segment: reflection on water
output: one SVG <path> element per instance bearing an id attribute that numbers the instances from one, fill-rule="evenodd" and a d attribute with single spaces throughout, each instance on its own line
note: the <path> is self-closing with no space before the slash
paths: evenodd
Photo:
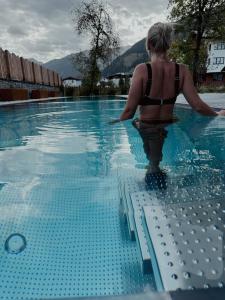
<path id="1" fill-rule="evenodd" d="M 0 159 L 1 181 L 14 181 L 20 178 L 35 178 L 50 172 L 57 173 L 66 167 L 70 173 L 74 169 L 90 176 L 105 176 L 118 167 L 125 168 L 145 168 L 148 163 L 148 173 L 153 173 L 159 171 L 159 163 L 161 162 L 162 168 L 168 170 L 185 166 L 186 172 L 199 165 L 203 168 L 204 164 L 220 169 L 224 167 L 225 148 L 224 137 L 225 118 L 202 117 L 191 110 L 176 108 L 176 114 L 181 121 L 168 126 L 163 124 L 159 125 L 140 124 L 139 133 L 132 128 L 131 120 L 115 126 L 107 125 L 108 120 L 119 115 L 124 106 L 124 102 L 116 101 L 91 101 L 87 102 L 56 102 L 41 104 L 35 103 L 26 105 L 2 108 L 0 115 Z"/>
<path id="2" fill-rule="evenodd" d="M 4 109 L 2 109 L 0 118 L 1 122 L 0 133 L 0 166 L 1 176 L 11 178 L 23 176 L 27 177 L 32 175 L 38 175 L 47 169 L 46 163 L 49 169 L 55 169 L 56 161 L 60 161 L 59 155 L 63 156 L 70 155 L 78 169 L 82 171 L 88 170 L 89 174 L 97 175 L 99 173 L 106 172 L 106 165 L 113 152 L 113 148 L 123 147 L 123 139 L 127 137 L 125 129 L 111 132 L 112 127 L 106 126 L 107 121 L 111 117 L 112 113 L 116 115 L 123 108 L 123 103 L 118 102 L 102 103 L 104 102 L 82 103 L 52 103 L 44 105 L 35 104 Z M 68 168 L 71 164 L 68 157 Z M 90 154 L 86 158 L 86 153 Z"/>
<path id="3" fill-rule="evenodd" d="M 56 102 L 41 104 L 35 103 L 26 105 L 2 108 L 0 115 L 0 159 L 0 168 L 2 181 L 25 177 L 38 176 L 43 173 L 50 172 L 56 173 L 62 157 L 68 154 L 67 161 L 62 162 L 70 170 L 76 167 L 80 172 L 95 176 L 107 175 L 113 169 L 120 168 L 145 168 L 147 163 L 149 173 L 157 171 L 160 161 L 163 169 L 169 170 L 185 164 L 186 171 L 198 165 L 210 164 L 217 168 L 223 168 L 224 164 L 225 150 L 224 136 L 225 118 L 202 117 L 191 110 L 176 108 L 176 114 L 181 122 L 169 125 L 147 125 L 141 124 L 140 135 L 131 127 L 131 120 L 115 126 L 107 126 L 108 120 L 119 115 L 124 106 L 124 102 L 116 101 L 94 101 L 92 102 Z"/>

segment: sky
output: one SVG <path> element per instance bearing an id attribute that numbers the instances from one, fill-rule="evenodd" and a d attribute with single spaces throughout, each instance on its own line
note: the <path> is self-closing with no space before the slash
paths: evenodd
<path id="1" fill-rule="evenodd" d="M 54 59 L 60 58 L 73 53 L 88 49 L 88 36 L 80 36 L 75 32 L 72 20 L 71 10 L 79 6 L 81 1 L 75 0 L 0 0 L 0 47 L 25 58 L 33 58 L 39 61 L 44 62 Z M 166 20 L 167 13 L 168 0 L 115 0 L 107 2 L 111 5 L 111 16 L 114 23 L 114 29 L 119 34 L 122 46 L 132 45 L 146 36 L 148 29 L 154 22 Z"/>

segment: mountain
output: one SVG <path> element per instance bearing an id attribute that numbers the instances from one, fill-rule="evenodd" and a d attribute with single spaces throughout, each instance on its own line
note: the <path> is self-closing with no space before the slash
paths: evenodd
<path id="1" fill-rule="evenodd" d="M 77 70 L 73 64 L 72 59 L 72 58 L 74 54 L 70 54 L 60 59 L 55 59 L 43 64 L 43 66 L 51 70 L 53 70 L 60 74 L 61 77 L 64 78 L 69 77 L 82 78 L 82 74 Z"/>
<path id="2" fill-rule="evenodd" d="M 127 46 L 121 47 L 119 51 L 119 55 L 115 56 L 115 58 L 110 65 L 105 68 L 100 64 L 100 69 L 102 69 L 102 75 L 105 77 L 117 73 L 131 73 L 137 64 L 148 60 L 148 56 L 145 49 L 145 38 L 131 47 Z M 82 75 L 78 69 L 79 68 L 73 65 L 72 58 L 77 54 L 71 54 L 59 59 L 55 59 L 43 64 L 43 66 L 51 70 L 53 70 L 60 74 L 62 78 L 70 77 L 74 77 L 80 79 L 82 78 Z M 40 62 L 35 61 L 38 63 Z"/>
<path id="3" fill-rule="evenodd" d="M 121 46 L 119 50 L 119 55 L 118 53 L 119 56 L 124 54 L 127 50 L 131 48 L 131 46 L 129 45 L 127 46 Z"/>
<path id="4" fill-rule="evenodd" d="M 113 74 L 120 73 L 132 73 L 136 65 L 140 63 L 144 62 L 148 60 L 148 55 L 145 48 L 145 39 L 141 40 L 135 44 L 121 55 L 116 58 L 109 66 L 105 68 L 102 72 L 103 77 L 106 77 Z"/>
<path id="5" fill-rule="evenodd" d="M 41 62 L 33 58 L 28 58 L 28 60 L 37 64 L 42 65 L 43 65 L 43 62 Z"/>
<path id="6" fill-rule="evenodd" d="M 77 54 L 71 54 L 59 59 L 54 59 L 42 65 L 47 68 L 55 71 L 60 74 L 62 78 L 71 77 L 80 78 L 78 79 L 82 78 L 82 74 L 79 72 L 78 68 L 75 67 L 72 61 L 72 57 Z M 121 47 L 119 51 L 119 55 L 121 55 L 125 52 L 131 47 L 129 46 L 123 46 L 125 47 Z M 100 68 L 105 68 L 100 65 Z M 118 55 L 115 57 L 116 58 Z"/>

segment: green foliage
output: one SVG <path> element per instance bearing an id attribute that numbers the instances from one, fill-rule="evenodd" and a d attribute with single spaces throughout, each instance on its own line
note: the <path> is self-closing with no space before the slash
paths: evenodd
<path id="1" fill-rule="evenodd" d="M 125 79 L 124 86 L 122 90 L 121 91 L 122 96 L 123 95 L 128 94 L 130 86 L 130 80 L 128 76 L 126 76 Z"/>
<path id="2" fill-rule="evenodd" d="M 130 85 L 129 77 L 127 75 L 124 80 L 122 77 L 121 77 L 119 81 L 119 91 L 121 95 L 129 94 L 128 93 Z"/>
<path id="3" fill-rule="evenodd" d="M 193 45 L 191 39 L 183 41 L 184 40 L 175 40 L 172 44 L 170 49 L 169 50 L 168 54 L 171 59 L 179 63 L 183 64 L 188 65 L 189 69 L 193 71 L 193 67 L 194 53 Z M 207 57 L 207 45 L 204 41 L 200 47 L 199 54 L 199 63 L 198 72 L 201 73 L 205 70 Z"/>
<path id="4" fill-rule="evenodd" d="M 85 87 L 86 91 L 87 91 L 88 95 L 91 94 L 96 94 L 97 87 L 97 83 L 99 82 L 101 75 L 100 71 L 97 65 L 93 63 L 93 64 L 89 66 L 87 64 L 87 68 L 83 74 L 84 76 L 82 82 L 82 86 Z"/>
<path id="5" fill-rule="evenodd" d="M 74 93 L 74 88 L 72 87 L 64 87 L 64 96 L 67 97 L 73 97 Z"/>
<path id="6" fill-rule="evenodd" d="M 176 55 L 183 62 L 191 61 L 191 68 L 193 71 L 193 75 L 195 83 L 197 82 L 197 75 L 201 70 L 205 68 L 206 54 L 206 40 L 224 39 L 225 29 L 225 0 L 169 0 L 169 6 L 171 10 L 169 19 L 176 24 L 176 32 L 181 40 L 176 42 L 171 51 L 173 56 Z"/>
<path id="7" fill-rule="evenodd" d="M 82 84 L 79 91 L 80 96 L 88 96 L 99 95 L 99 90 L 97 86 L 94 86 L 92 91 L 90 94 L 90 86 L 88 86 L 84 84 Z"/>
<path id="8" fill-rule="evenodd" d="M 109 12 L 109 7 L 100 0 L 93 0 L 90 2 L 82 1 L 80 7 L 76 8 L 72 11 L 74 24 L 75 24 L 75 30 L 80 34 L 86 34 L 90 39 L 90 50 L 86 56 L 83 52 L 76 60 L 76 62 L 80 67 L 80 69 L 84 75 L 84 78 L 82 84 L 88 95 L 90 94 L 94 94 L 98 91 L 97 84 L 100 78 L 100 72 L 98 62 L 105 64 L 111 59 L 115 53 L 119 48 L 119 40 L 118 36 L 114 33 L 112 21 Z"/>
<path id="9" fill-rule="evenodd" d="M 183 29 L 187 29 L 191 32 L 196 31 L 201 34 L 212 38 L 222 38 L 225 31 L 225 23 L 224 19 L 225 9 L 225 1 L 223 0 L 169 0 L 169 6 L 171 9 L 170 19 L 175 22 Z"/>
<path id="10" fill-rule="evenodd" d="M 119 80 L 119 88 L 122 89 L 123 88 L 125 83 L 123 78 L 121 77 Z"/>
<path id="11" fill-rule="evenodd" d="M 107 86 L 104 92 L 106 95 L 116 95 L 117 93 L 117 89 L 113 83 L 112 82 L 108 82 Z"/>
<path id="12" fill-rule="evenodd" d="M 216 86 L 212 84 L 213 85 L 209 85 L 207 86 L 203 85 L 198 88 L 198 92 L 201 93 L 224 93 L 225 91 L 225 87 L 221 85 L 222 86 Z"/>

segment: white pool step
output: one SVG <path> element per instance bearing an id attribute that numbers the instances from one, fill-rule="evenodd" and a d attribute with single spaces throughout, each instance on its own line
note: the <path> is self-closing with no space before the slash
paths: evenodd
<path id="1" fill-rule="evenodd" d="M 158 204 L 156 196 L 154 192 L 150 194 L 145 191 L 143 192 L 134 193 L 130 194 L 130 198 L 132 207 L 132 215 L 130 216 L 134 225 L 134 231 L 135 239 L 137 240 L 139 252 L 141 259 L 141 264 L 144 275 L 152 272 L 151 259 L 150 253 L 148 248 L 147 241 L 144 230 L 143 221 L 143 206 L 148 204 L 149 205 L 154 205 Z"/>
<path id="2" fill-rule="evenodd" d="M 224 240 L 225 228 L 225 205 L 224 201 L 215 202 L 215 201 L 200 203 L 182 203 L 163 206 L 143 206 L 147 240 L 152 261 L 152 263 L 158 289 L 168 291 L 180 289 L 187 289 L 217 287 L 221 287 L 225 286 L 224 256 L 225 256 Z"/>
<path id="3" fill-rule="evenodd" d="M 223 184 L 215 185 L 210 186 L 209 182 L 203 178 L 200 178 L 202 185 L 200 186 L 193 182 L 191 182 L 192 178 L 189 176 L 182 176 L 183 181 L 188 180 L 187 184 L 180 185 L 179 182 L 175 186 L 176 178 L 169 179 L 170 183 L 167 189 L 148 190 L 143 176 L 146 173 L 142 172 L 135 173 L 134 176 L 129 177 L 122 175 L 119 182 L 121 202 L 123 214 L 127 221 L 130 238 L 137 241 L 142 269 L 145 274 L 152 272 L 151 252 L 154 250 L 149 249 L 149 234 L 146 228 L 144 218 L 143 208 L 147 206 L 159 206 L 166 207 L 167 205 L 187 203 L 191 201 L 196 204 L 206 201 L 210 201 L 213 199 L 219 201 L 225 197 L 223 186 Z M 218 182 L 219 178 L 213 178 Z M 147 234 L 148 238 L 145 238 Z M 155 262 L 156 266 L 157 262 Z"/>

